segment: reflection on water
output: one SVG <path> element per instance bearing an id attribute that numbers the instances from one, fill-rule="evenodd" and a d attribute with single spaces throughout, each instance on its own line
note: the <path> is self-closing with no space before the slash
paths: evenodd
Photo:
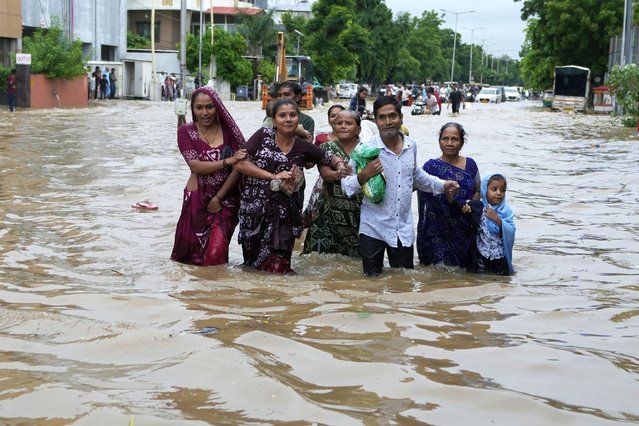
<path id="1" fill-rule="evenodd" d="M 201 268 L 173 263 L 168 259 L 188 171 L 176 147 L 173 108 L 169 103 L 113 102 L 83 110 L 35 110 L 0 114 L 0 258 L 0 424 L 83 425 L 125 425 L 132 417 L 136 425 L 275 424 L 377 425 L 388 424 L 564 424 L 587 425 L 639 422 L 637 382 L 639 375 L 638 243 L 639 151 L 634 129 L 610 128 L 610 117 L 551 113 L 532 103 L 469 106 L 458 119 L 470 134 L 463 153 L 476 159 L 482 171 L 499 170 L 509 178 L 509 198 L 517 217 L 514 277 L 472 276 L 456 269 L 417 266 L 414 271 L 387 271 L 377 279 L 364 279 L 359 261 L 338 256 L 294 256 L 295 276 L 272 276 L 242 268 L 240 247 L 233 242 L 229 266 Z M 435 133 L 449 117 L 411 116 L 407 108 L 405 123 L 419 143 L 420 163 L 439 154 Z M 262 113 L 257 103 L 233 102 L 228 105 L 247 137 L 259 127 Z M 141 212 L 129 206 L 142 199 L 159 203 L 159 211 Z M 312 111 L 318 128 L 326 127 L 325 111 Z"/>

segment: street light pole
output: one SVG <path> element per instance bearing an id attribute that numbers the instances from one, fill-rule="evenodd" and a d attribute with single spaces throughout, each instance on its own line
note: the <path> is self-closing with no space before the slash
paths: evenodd
<path id="1" fill-rule="evenodd" d="M 622 33 L 622 50 L 621 65 L 626 65 L 631 63 L 632 49 L 632 32 L 633 0 L 625 0 L 624 9 L 624 25 Z"/>
<path id="2" fill-rule="evenodd" d="M 468 11 L 459 12 L 459 11 L 455 12 L 443 9 L 440 9 L 441 11 L 449 13 L 455 14 L 455 21 L 454 40 L 452 60 L 450 81 L 453 82 L 455 60 L 457 31 L 458 16 L 461 14 L 473 13 L 475 12 L 474 10 Z"/>
<path id="3" fill-rule="evenodd" d="M 469 75 L 468 83 L 470 84 L 473 79 L 472 77 L 473 57 L 473 39 L 474 31 L 477 30 L 481 30 L 486 29 L 482 27 L 480 28 L 470 28 L 471 32 L 471 37 L 470 54 Z"/>
<path id="4" fill-rule="evenodd" d="M 294 30 L 294 32 L 297 36 L 297 54 L 299 57 L 300 53 L 300 36 L 304 36 L 303 35 L 300 31 L 296 30 Z"/>

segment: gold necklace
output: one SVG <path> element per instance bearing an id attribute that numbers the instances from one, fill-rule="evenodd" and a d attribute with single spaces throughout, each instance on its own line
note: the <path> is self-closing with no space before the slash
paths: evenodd
<path id="1" fill-rule="evenodd" d="M 221 126 L 218 123 L 215 129 L 215 132 L 213 137 L 210 141 L 206 135 L 206 132 L 202 130 L 199 123 L 196 124 L 200 137 L 212 148 L 217 138 L 218 133 Z"/>

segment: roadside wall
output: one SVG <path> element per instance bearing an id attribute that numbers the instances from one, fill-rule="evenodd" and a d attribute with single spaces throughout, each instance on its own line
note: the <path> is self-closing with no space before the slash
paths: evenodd
<path id="1" fill-rule="evenodd" d="M 32 74 L 30 80 L 31 101 L 30 104 L 31 108 L 84 108 L 88 107 L 88 81 L 86 76 L 80 76 L 72 80 L 56 79 L 49 79 L 41 74 Z"/>

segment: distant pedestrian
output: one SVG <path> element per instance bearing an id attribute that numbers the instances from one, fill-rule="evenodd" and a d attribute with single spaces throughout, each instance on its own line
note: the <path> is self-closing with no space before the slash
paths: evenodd
<path id="1" fill-rule="evenodd" d="M 116 81 L 118 80 L 116 76 L 115 69 L 116 68 L 112 68 L 111 70 L 110 77 L 110 93 L 109 98 L 114 100 L 115 96 L 117 87 Z"/>
<path id="2" fill-rule="evenodd" d="M 92 72 L 89 78 L 89 100 L 94 99 L 94 93 L 96 90 L 97 85 L 94 72 L 93 74 Z"/>
<path id="3" fill-rule="evenodd" d="M 102 72 L 102 75 L 106 77 L 107 83 L 106 89 L 104 92 L 104 99 L 107 99 L 107 101 L 110 97 L 110 73 L 108 68 L 106 66 Z"/>
<path id="4" fill-rule="evenodd" d="M 99 83 L 100 91 L 100 99 L 102 100 L 106 98 L 108 83 L 108 81 L 106 75 L 102 74 L 101 73 L 100 85 Z"/>
<path id="5" fill-rule="evenodd" d="M 448 105 L 449 107 L 452 103 L 452 114 L 458 114 L 461 103 L 463 99 L 463 96 L 457 85 L 458 84 L 454 84 L 452 90 L 449 95 L 448 100 Z"/>
<path id="6" fill-rule="evenodd" d="M 96 66 L 93 75 L 94 78 L 96 83 L 94 88 L 93 99 L 98 99 L 98 93 L 100 90 L 102 72 L 99 66 Z"/>
<path id="7" fill-rule="evenodd" d="M 16 70 L 12 68 L 10 75 L 6 78 L 7 87 L 9 111 L 13 112 L 15 111 L 17 95 L 17 83 Z"/>

